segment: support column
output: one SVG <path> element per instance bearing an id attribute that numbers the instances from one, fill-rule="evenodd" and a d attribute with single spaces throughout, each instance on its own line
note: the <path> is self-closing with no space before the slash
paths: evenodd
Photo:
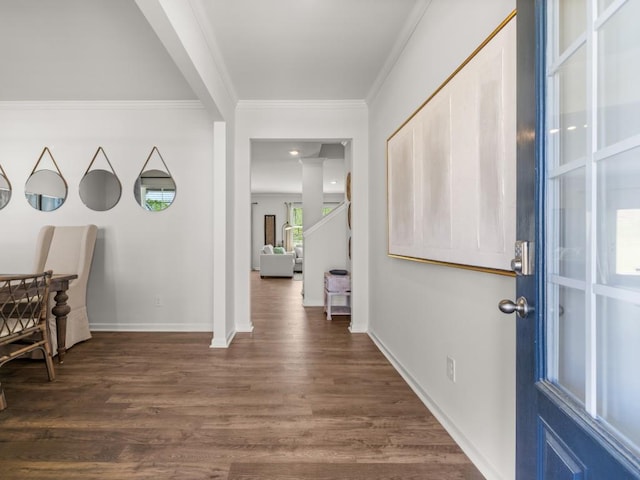
<path id="1" fill-rule="evenodd" d="M 228 347 L 235 333 L 235 329 L 231 318 L 227 318 L 229 314 L 229 306 L 227 302 L 227 284 L 233 284 L 229 280 L 227 261 L 228 250 L 227 245 L 227 155 L 226 122 L 213 122 L 213 177 L 212 181 L 213 189 L 213 243 L 212 247 L 213 255 L 213 290 L 212 294 L 213 302 L 213 336 L 211 344 L 211 348 L 224 348 Z"/>
<path id="2" fill-rule="evenodd" d="M 324 158 L 301 158 L 303 186 L 302 191 L 303 225 L 303 230 L 306 230 L 322 219 L 323 198 L 323 168 Z"/>

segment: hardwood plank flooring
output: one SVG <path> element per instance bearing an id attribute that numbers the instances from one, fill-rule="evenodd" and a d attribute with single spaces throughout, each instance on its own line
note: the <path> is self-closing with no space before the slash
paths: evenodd
<path id="1" fill-rule="evenodd" d="M 0 413 L 0 477 L 4 480 L 37 479 L 124 479 L 331 480 L 381 480 L 402 479 L 475 480 L 483 478 L 366 335 L 348 333 L 349 316 L 338 316 L 327 322 L 321 308 L 302 308 L 300 292 L 303 283 L 287 279 L 262 279 L 252 273 L 252 314 L 254 333 L 237 335 L 229 349 L 210 349 L 210 333 L 94 333 L 94 338 L 69 350 L 63 366 L 56 365 L 57 381 L 48 383 L 43 362 L 19 359 L 0 368 L 0 375 L 9 408 Z"/>

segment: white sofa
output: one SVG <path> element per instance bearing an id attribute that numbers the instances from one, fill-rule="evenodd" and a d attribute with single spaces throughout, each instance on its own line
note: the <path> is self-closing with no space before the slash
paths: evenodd
<path id="1" fill-rule="evenodd" d="M 261 278 L 268 277 L 293 277 L 294 266 L 295 262 L 293 253 L 284 253 L 280 254 L 274 253 L 273 245 L 265 245 L 262 250 L 260 256 L 260 274 Z"/>

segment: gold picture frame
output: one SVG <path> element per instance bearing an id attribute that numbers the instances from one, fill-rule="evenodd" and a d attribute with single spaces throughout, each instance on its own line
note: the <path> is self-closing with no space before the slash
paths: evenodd
<path id="1" fill-rule="evenodd" d="M 515 109 L 516 59 L 515 10 L 482 43 L 387 140 L 388 255 L 392 257 L 483 271 L 505 275 L 513 275 L 510 264 L 515 236 L 515 200 L 516 114 Z"/>

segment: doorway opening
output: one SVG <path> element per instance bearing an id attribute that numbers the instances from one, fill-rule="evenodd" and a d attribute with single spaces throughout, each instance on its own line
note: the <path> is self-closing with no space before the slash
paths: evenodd
<path id="1" fill-rule="evenodd" d="M 305 245 L 305 228 L 310 229 L 306 222 L 318 208 L 320 220 L 346 202 L 346 185 L 351 167 L 350 142 L 342 139 L 252 139 L 250 153 L 251 219 L 251 271 L 261 271 L 260 276 L 267 281 L 292 281 L 300 283 L 301 303 L 305 293 L 305 266 L 309 265 L 317 274 L 318 265 L 309 259 Z M 293 259 L 293 271 L 289 266 L 265 271 L 266 262 L 277 260 L 288 264 L 288 260 L 271 258 L 271 249 L 265 247 L 263 222 L 266 215 L 273 215 L 275 219 L 275 238 L 272 246 L 275 255 L 291 255 Z M 338 234 L 339 241 L 346 246 L 350 235 L 350 227 L 345 219 Z M 305 185 L 307 189 L 317 188 L 320 195 L 318 202 L 309 202 L 308 189 L 305 195 Z M 321 164 L 311 176 L 304 172 L 307 160 Z M 349 259 L 341 258 L 336 262 L 342 265 Z M 322 270 L 319 274 L 322 283 Z"/>

